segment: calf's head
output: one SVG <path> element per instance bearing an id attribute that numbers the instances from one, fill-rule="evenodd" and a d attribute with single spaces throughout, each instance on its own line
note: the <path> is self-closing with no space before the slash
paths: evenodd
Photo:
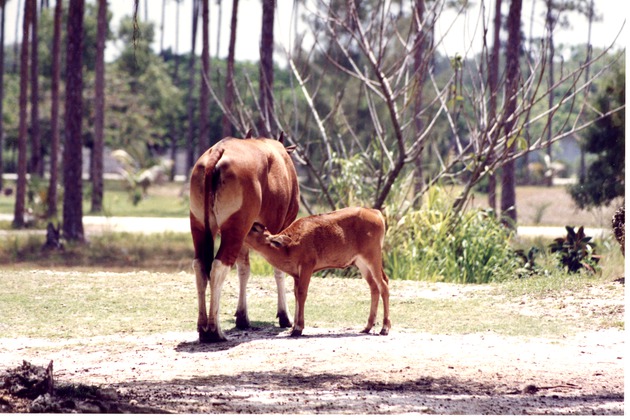
<path id="1" fill-rule="evenodd" d="M 280 249 L 289 245 L 292 241 L 289 236 L 280 234 L 276 235 L 271 234 L 265 226 L 255 221 L 247 236 L 247 242 L 254 247 L 254 249 L 265 247 L 276 249 Z"/>

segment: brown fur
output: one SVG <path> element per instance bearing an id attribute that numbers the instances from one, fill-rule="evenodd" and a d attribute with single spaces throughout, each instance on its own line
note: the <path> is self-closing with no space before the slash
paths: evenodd
<path id="1" fill-rule="evenodd" d="M 260 253 L 271 265 L 294 277 L 295 287 L 296 308 L 292 336 L 300 335 L 304 326 L 304 306 L 312 273 L 328 268 L 342 268 L 352 265 L 357 266 L 368 283 L 371 291 L 371 306 L 367 326 L 361 331 L 367 333 L 373 328 L 378 306 L 379 294 L 383 301 L 384 316 L 381 334 L 386 336 L 391 326 L 389 315 L 389 298 L 388 279 L 383 269 L 382 260 L 382 248 L 385 232 L 385 220 L 379 210 L 355 207 L 342 209 L 334 212 L 298 219 L 280 233 L 274 235 L 260 224 L 254 224 L 247 237 L 246 241 L 249 246 Z"/>
<path id="2" fill-rule="evenodd" d="M 195 254 L 193 265 L 196 272 L 199 309 L 198 328 L 201 341 L 218 341 L 225 340 L 219 324 L 218 310 L 221 287 L 229 268 L 237 263 L 241 286 L 237 311 L 237 327 L 248 327 L 245 291 L 245 285 L 249 276 L 249 263 L 247 247 L 243 247 L 243 241 L 254 222 L 264 223 L 273 232 L 277 232 L 288 226 L 296 217 L 299 207 L 299 189 L 295 169 L 288 153 L 279 141 L 268 139 L 243 139 L 225 138 L 206 151 L 197 161 L 192 170 L 190 182 L 190 222 Z M 290 324 L 286 310 L 286 302 L 283 309 L 279 303 L 285 299 L 279 297 L 278 315 L 282 324 Z M 209 280 L 211 289 L 210 313 L 206 314 L 205 301 L 205 289 Z M 221 244 L 214 257 L 214 240 L 220 232 Z M 277 276 L 279 291 L 281 286 Z"/>

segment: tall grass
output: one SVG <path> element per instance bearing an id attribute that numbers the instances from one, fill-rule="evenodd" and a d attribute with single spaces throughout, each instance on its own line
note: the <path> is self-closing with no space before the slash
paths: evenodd
<path id="1" fill-rule="evenodd" d="M 387 233 L 384 260 L 387 271 L 391 278 L 462 283 L 485 283 L 503 280 L 511 275 L 517 266 L 514 254 L 509 245 L 511 233 L 486 212 L 478 209 L 472 209 L 458 215 L 451 211 L 451 199 L 441 188 L 435 187 L 430 190 L 421 209 L 408 212 L 394 223 L 391 223 Z"/>

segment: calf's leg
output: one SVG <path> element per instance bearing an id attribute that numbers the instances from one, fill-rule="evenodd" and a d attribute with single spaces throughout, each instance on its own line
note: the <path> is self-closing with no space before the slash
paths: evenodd
<path id="1" fill-rule="evenodd" d="M 312 272 L 304 273 L 304 272 L 298 277 L 294 277 L 294 286 L 295 304 L 296 306 L 295 311 L 293 328 L 290 335 L 294 337 L 302 335 L 304 327 L 304 314 L 305 302 L 307 297 L 308 289 Z"/>
<path id="2" fill-rule="evenodd" d="M 363 277 L 367 282 L 370 288 L 371 299 L 370 310 L 367 324 L 365 328 L 360 333 L 369 333 L 374 326 L 378 308 L 379 296 L 379 289 L 377 284 L 371 271 L 369 265 L 364 261 L 359 259 L 354 263 L 359 269 Z"/>
<path id="3" fill-rule="evenodd" d="M 383 324 L 380 334 L 387 335 L 391 327 L 391 322 L 389 318 L 389 291 L 388 284 L 389 280 L 384 272 L 382 268 L 382 259 L 374 256 L 368 260 L 359 258 L 355 263 L 370 286 L 371 296 L 371 300 L 370 313 L 367 326 L 362 332 L 367 334 L 373 327 L 378 308 L 379 294 L 383 302 L 383 309 L 384 313 Z"/>
<path id="4" fill-rule="evenodd" d="M 388 287 L 389 280 L 383 269 L 381 267 L 380 274 L 380 281 L 379 285 L 381 297 L 383 302 L 383 312 L 384 310 L 383 326 L 380 332 L 381 335 L 387 335 L 391 327 L 391 322 L 389 318 L 389 285 Z"/>

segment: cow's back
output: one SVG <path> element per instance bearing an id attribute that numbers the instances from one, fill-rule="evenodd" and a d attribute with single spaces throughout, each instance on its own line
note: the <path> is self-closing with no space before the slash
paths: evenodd
<path id="1" fill-rule="evenodd" d="M 328 213 L 311 216 L 299 219 L 283 232 L 299 244 L 300 250 L 313 254 L 308 260 L 317 261 L 325 260 L 330 263 L 320 267 L 316 267 L 316 271 L 323 268 L 331 268 L 350 265 L 357 255 L 370 255 L 380 250 L 384 239 L 385 229 L 385 223 L 384 218 L 379 210 L 357 207 L 350 207 Z"/>
<path id="2" fill-rule="evenodd" d="M 299 207 L 299 190 L 295 168 L 287 151 L 279 141 L 268 139 L 242 139 L 226 138 L 217 143 L 203 154 L 196 163 L 191 175 L 190 201 L 191 217 L 191 226 L 208 227 L 213 235 L 228 228 L 228 224 L 243 224 L 242 228 L 231 227 L 237 237 L 237 242 L 241 242 L 254 221 L 262 223 L 275 233 L 286 227 L 296 218 Z"/>

